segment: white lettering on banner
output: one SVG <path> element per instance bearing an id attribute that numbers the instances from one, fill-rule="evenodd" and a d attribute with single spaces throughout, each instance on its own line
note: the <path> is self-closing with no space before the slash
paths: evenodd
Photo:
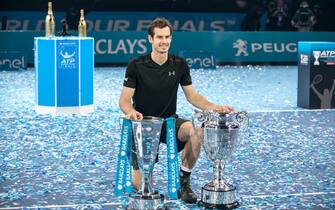
<path id="1" fill-rule="evenodd" d="M 274 51 L 276 52 L 280 52 L 280 53 L 285 51 L 285 49 L 283 44 L 282 42 L 279 49 L 278 46 L 279 45 L 274 45 Z"/>
<path id="2" fill-rule="evenodd" d="M 190 20 L 189 20 L 187 21 L 186 21 L 182 27 L 180 29 L 181 31 L 185 31 L 194 32 L 196 31 L 196 28 L 194 22 Z"/>
<path id="3" fill-rule="evenodd" d="M 147 19 L 128 20 L 126 19 L 110 19 L 100 18 L 94 20 L 90 19 L 86 19 L 87 31 L 131 31 L 129 30 L 138 31 L 146 31 L 146 30 L 151 22 L 151 20 Z M 224 31 L 224 26 L 228 25 L 233 27 L 237 24 L 235 19 L 217 20 L 198 20 L 198 18 L 192 19 L 180 20 L 176 19 L 170 22 L 175 30 L 194 32 L 199 32 L 207 30 Z M 44 18 L 36 20 L 29 17 L 25 19 L 16 18 L 18 19 L 7 19 L 7 26 L 8 30 L 32 30 L 39 31 L 44 30 Z M 61 20 L 55 24 L 60 24 Z"/>
<path id="4" fill-rule="evenodd" d="M 123 51 L 123 54 L 128 54 L 128 52 L 126 48 L 126 46 L 124 42 L 124 40 L 120 40 L 118 43 L 116 48 L 114 52 L 112 49 L 112 40 L 108 40 L 108 52 L 109 54 L 113 54 L 113 53 L 115 54 L 120 52 L 118 51 Z"/>
<path id="5" fill-rule="evenodd" d="M 97 41 L 96 42 L 95 51 L 99 54 L 106 54 L 106 50 L 102 50 L 101 47 L 101 43 L 107 43 L 107 40 L 105 39 L 101 39 Z"/>
<path id="6" fill-rule="evenodd" d="M 211 27 L 212 28 L 214 29 L 212 30 L 223 31 L 224 31 L 224 27 L 225 21 L 213 21 L 213 23 L 212 21 L 210 25 Z"/>
<path id="7" fill-rule="evenodd" d="M 66 69 L 71 69 L 75 68 L 76 64 L 76 61 L 74 57 L 76 53 L 75 51 L 74 51 L 70 53 L 68 51 L 64 51 L 64 53 L 61 49 L 60 54 L 62 58 L 60 62 L 61 66 L 61 68 Z"/>
<path id="8" fill-rule="evenodd" d="M 250 51 L 253 53 L 259 52 L 270 53 L 284 53 L 286 52 L 293 53 L 297 52 L 297 44 L 292 42 L 288 43 L 274 43 L 270 42 L 266 43 L 259 43 L 255 42 L 250 44 Z M 237 39 L 233 44 L 233 48 L 237 49 L 235 56 L 249 56 L 248 47 L 249 46 L 248 41 L 247 41 L 243 39 Z"/>
<path id="9" fill-rule="evenodd" d="M 29 25 L 29 20 L 24 20 L 23 23 L 22 30 L 29 30 L 29 27 L 28 29 Z"/>
<path id="10" fill-rule="evenodd" d="M 124 126 L 124 131 L 123 129 L 122 137 L 123 137 L 120 142 L 120 151 L 118 158 L 118 164 L 117 168 L 119 175 L 117 182 L 118 188 L 120 190 L 122 190 L 123 186 L 122 186 L 124 178 L 126 171 L 125 173 L 126 163 L 126 158 L 121 156 L 124 156 L 127 150 L 128 135 L 129 129 L 128 131 L 128 126 Z"/>
<path id="11" fill-rule="evenodd" d="M 8 65 L 8 68 L 11 69 L 17 69 L 24 68 L 24 56 L 22 56 L 21 59 L 15 58 L 16 59 L 11 59 L 7 58 L 0 60 L 0 66 L 3 65 Z"/>
<path id="12" fill-rule="evenodd" d="M 101 20 L 96 20 L 95 24 L 94 25 L 94 30 L 97 31 L 104 31 L 102 30 L 101 29 Z"/>
<path id="13" fill-rule="evenodd" d="M 88 31 L 93 31 L 93 29 L 94 27 L 94 31 L 127 31 L 130 25 L 130 21 L 124 20 L 118 20 L 112 21 L 114 20 L 108 20 L 106 27 L 107 28 L 103 28 L 102 20 L 99 19 L 94 21 L 92 20 L 87 20 L 87 27 Z"/>
<path id="14" fill-rule="evenodd" d="M 320 55 L 321 58 L 331 57 L 335 57 L 335 51 L 322 51 Z"/>
<path id="15" fill-rule="evenodd" d="M 214 57 L 215 56 L 210 56 L 210 58 L 207 57 L 203 58 L 195 57 L 197 58 L 187 58 L 185 59 L 190 66 L 193 66 L 191 65 L 195 64 L 199 63 L 200 68 L 203 68 L 215 66 Z"/>
<path id="16" fill-rule="evenodd" d="M 141 39 L 138 41 L 138 45 L 141 50 L 137 50 L 137 53 L 142 54 L 147 53 L 147 49 L 146 44 L 147 40 L 145 39 Z"/>
<path id="17" fill-rule="evenodd" d="M 286 51 L 292 53 L 297 52 L 297 47 L 296 43 L 258 43 L 251 43 L 251 50 L 252 52 L 261 51 L 268 53 L 274 53 L 272 52 L 278 53 L 282 53 Z"/>
<path id="18" fill-rule="evenodd" d="M 293 53 L 297 52 L 297 44 L 295 43 L 288 43 L 286 46 L 286 50 L 291 53 Z"/>
<path id="19" fill-rule="evenodd" d="M 188 20 L 183 23 L 185 24 L 180 24 L 180 21 L 178 20 L 176 20 L 172 22 L 172 23 L 174 30 L 186 31 L 190 32 L 205 31 L 205 21 L 203 20 L 201 20 L 197 23 L 196 23 L 192 20 Z"/>
<path id="20" fill-rule="evenodd" d="M 262 48 L 262 44 L 258 43 L 252 43 L 251 46 L 252 53 L 253 52 L 260 50 Z"/>
<path id="21" fill-rule="evenodd" d="M 272 47 L 272 43 L 265 43 L 263 44 L 264 52 L 273 52 Z"/>
<path id="22" fill-rule="evenodd" d="M 172 141 L 174 138 L 174 131 L 173 133 L 174 130 L 173 129 L 169 129 L 169 137 L 171 141 L 169 143 L 171 144 L 169 145 L 170 147 L 169 146 L 170 154 L 174 154 L 175 148 L 173 146 L 173 142 Z"/>
<path id="23" fill-rule="evenodd" d="M 20 20 L 10 19 L 8 20 L 7 21 L 7 30 L 29 30 L 33 29 L 35 31 L 39 31 L 44 30 L 44 23 L 45 21 L 41 19 L 36 21 L 37 22 L 28 19 Z M 34 25 L 36 22 L 36 26 Z"/>
<path id="24" fill-rule="evenodd" d="M 150 24 L 152 21 L 153 20 L 139 20 L 136 28 L 136 31 L 140 31 L 145 30 L 149 28 Z"/>
<path id="25" fill-rule="evenodd" d="M 174 30 L 178 29 L 179 27 L 179 20 L 176 20 L 170 23 L 172 24 Z"/>
<path id="26" fill-rule="evenodd" d="M 35 30 L 36 31 L 41 31 L 44 25 L 45 21 L 43 20 L 38 20 Z"/>
<path id="27" fill-rule="evenodd" d="M 15 20 L 11 19 L 13 20 L 7 20 L 7 30 L 21 30 L 21 21 L 19 20 Z"/>
<path id="28" fill-rule="evenodd" d="M 132 43 L 131 40 L 128 39 L 126 40 L 128 45 L 130 48 L 129 53 L 132 54 L 134 53 L 134 48 L 137 42 L 138 41 L 136 41 Z"/>
<path id="29" fill-rule="evenodd" d="M 112 21 L 114 20 L 109 20 L 107 26 L 106 30 L 109 31 L 127 31 L 127 29 L 128 29 L 130 25 L 130 21 L 124 20 L 118 20 Z"/>
<path id="30" fill-rule="evenodd" d="M 202 20 L 198 22 L 200 23 L 199 24 L 197 28 L 198 31 L 204 31 L 205 29 L 205 22 L 206 21 Z"/>
<path id="31" fill-rule="evenodd" d="M 118 53 L 125 54 L 132 54 L 136 53 L 139 54 L 143 54 L 147 52 L 146 41 L 146 39 L 133 39 L 135 40 L 127 39 L 121 39 L 116 42 L 116 44 L 110 39 L 100 39 L 96 42 L 95 51 L 99 54 L 120 54 Z M 136 46 L 138 49 L 135 51 Z"/>

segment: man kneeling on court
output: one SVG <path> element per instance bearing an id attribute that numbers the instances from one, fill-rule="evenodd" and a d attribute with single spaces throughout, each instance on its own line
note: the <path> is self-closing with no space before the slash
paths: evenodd
<path id="1" fill-rule="evenodd" d="M 180 181 L 181 185 L 180 194 L 180 198 L 187 203 L 196 203 L 197 197 L 190 187 L 190 178 L 191 172 L 199 156 L 201 144 L 196 135 L 190 121 L 180 118 L 176 115 L 177 93 L 179 85 L 180 84 L 187 99 L 194 106 L 202 110 L 209 109 L 219 112 L 232 112 L 233 108 L 226 106 L 213 104 L 207 100 L 197 92 L 192 84 L 189 68 L 185 60 L 179 57 L 168 54 L 172 38 L 172 26 L 165 18 L 157 18 L 151 24 L 148 30 L 148 39 L 152 46 L 152 50 L 150 54 L 145 55 L 133 60 L 128 64 L 125 75 L 122 92 L 119 101 L 119 106 L 129 119 L 134 120 L 142 120 L 144 116 L 152 116 L 164 118 L 174 116 L 176 119 L 177 148 L 178 152 L 183 151 L 182 156 L 182 161 L 180 169 Z M 139 189 L 141 182 L 141 176 L 135 155 L 133 155 L 133 186 Z M 166 131 L 163 127 L 160 142 L 166 143 Z"/>

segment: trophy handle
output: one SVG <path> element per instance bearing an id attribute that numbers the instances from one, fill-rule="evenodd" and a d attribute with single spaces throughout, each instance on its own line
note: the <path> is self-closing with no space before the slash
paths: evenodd
<path id="1" fill-rule="evenodd" d="M 216 112 L 212 110 L 208 109 L 203 111 L 195 109 L 193 114 L 192 117 L 192 123 L 195 128 L 203 128 L 205 126 L 204 123 L 210 121 L 217 121 L 218 119 L 219 114 Z"/>
<path id="2" fill-rule="evenodd" d="M 208 115 L 203 111 L 195 109 L 193 114 L 192 115 L 192 124 L 195 130 L 199 130 L 198 129 L 203 127 L 203 125 L 208 119 Z"/>
<path id="3" fill-rule="evenodd" d="M 234 127 L 238 127 L 242 130 L 244 130 L 249 127 L 249 119 L 248 115 L 246 111 L 240 111 L 242 112 L 238 112 L 234 113 L 232 120 L 231 126 Z"/>
<path id="4" fill-rule="evenodd" d="M 196 133 L 197 138 L 201 143 L 202 144 L 204 143 L 203 128 L 206 127 L 206 121 L 207 123 L 210 119 L 213 112 L 212 110 L 205 110 L 203 111 L 195 109 L 193 114 L 192 115 L 192 124 L 194 129 L 195 135 Z"/>

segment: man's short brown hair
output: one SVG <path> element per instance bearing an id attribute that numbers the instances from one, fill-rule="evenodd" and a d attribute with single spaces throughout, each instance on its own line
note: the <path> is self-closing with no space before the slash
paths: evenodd
<path id="1" fill-rule="evenodd" d="M 148 29 L 148 36 L 149 34 L 152 38 L 154 35 L 154 28 L 158 28 L 163 29 L 161 28 L 169 27 L 170 31 L 170 36 L 172 33 L 173 29 L 171 23 L 166 19 L 162 17 L 159 17 L 157 18 L 151 22 L 151 23 Z"/>

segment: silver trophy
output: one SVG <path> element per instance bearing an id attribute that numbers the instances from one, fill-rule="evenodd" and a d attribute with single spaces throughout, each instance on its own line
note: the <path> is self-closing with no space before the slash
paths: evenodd
<path id="1" fill-rule="evenodd" d="M 314 64 L 315 65 L 320 65 L 319 59 L 321 54 L 321 51 L 313 51 L 313 53 L 312 53 L 315 59 Z"/>
<path id="2" fill-rule="evenodd" d="M 160 136 L 162 127 L 164 121 L 162 118 L 150 117 L 144 117 L 144 119 L 140 121 L 133 120 L 132 123 L 134 141 L 133 142 L 138 163 L 142 178 L 141 188 L 139 189 L 137 193 L 130 195 L 129 202 L 127 209 L 160 209 L 163 202 L 164 197 L 154 190 L 151 182 L 152 178 L 152 173 L 158 152 Z"/>
<path id="3" fill-rule="evenodd" d="M 199 137 L 202 142 L 203 147 L 208 158 L 214 162 L 214 179 L 202 187 L 201 196 L 201 204 L 206 208 L 229 209 L 235 208 L 239 206 L 239 203 L 236 191 L 236 187 L 233 186 L 231 179 L 227 178 L 224 178 L 224 172 L 225 162 L 230 158 L 238 143 L 241 134 L 241 130 L 247 127 L 248 118 L 246 112 L 239 112 L 227 114 L 221 114 L 211 111 L 205 110 L 207 111 L 195 111 L 192 117 L 193 126 L 196 130 Z"/>

